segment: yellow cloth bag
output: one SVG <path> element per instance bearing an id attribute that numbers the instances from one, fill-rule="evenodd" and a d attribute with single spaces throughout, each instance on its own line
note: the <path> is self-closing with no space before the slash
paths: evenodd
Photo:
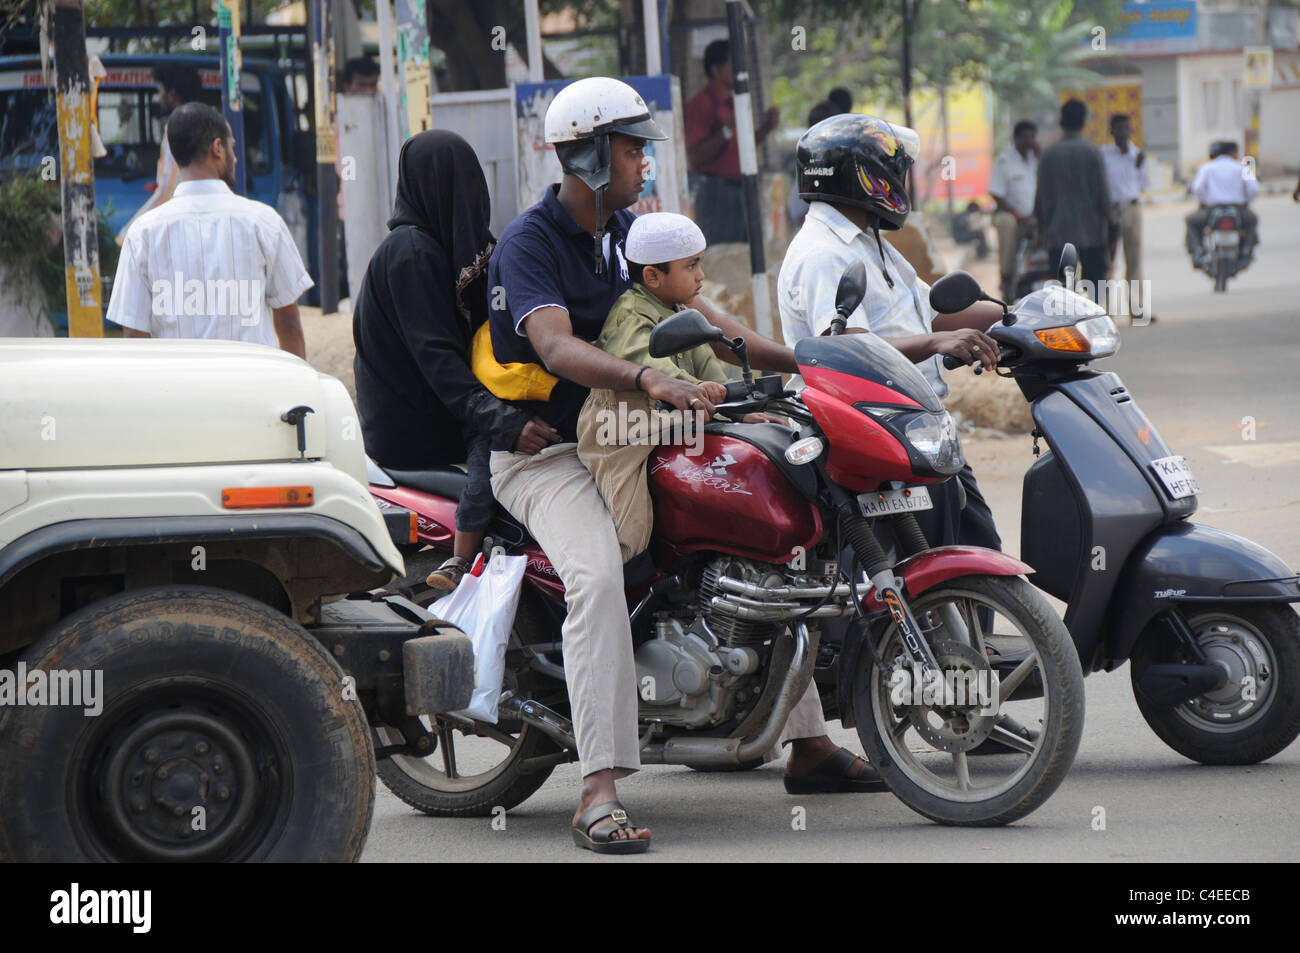
<path id="1" fill-rule="evenodd" d="M 498 362 L 492 348 L 489 323 L 485 321 L 473 337 L 471 353 L 472 370 L 477 378 L 493 395 L 502 400 L 521 401 L 547 401 L 559 379 L 535 363 L 517 363 L 502 364 Z"/>

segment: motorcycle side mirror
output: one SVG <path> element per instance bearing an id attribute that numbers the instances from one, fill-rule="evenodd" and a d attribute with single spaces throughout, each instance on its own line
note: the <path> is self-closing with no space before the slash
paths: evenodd
<path id="1" fill-rule="evenodd" d="M 930 290 L 929 302 L 936 312 L 942 314 L 955 314 L 986 298 L 976 279 L 965 271 L 959 270 L 950 273 L 937 280 Z"/>
<path id="2" fill-rule="evenodd" d="M 724 332 L 709 322 L 702 313 L 694 309 L 687 309 L 673 315 L 659 324 L 651 331 L 648 350 L 651 357 L 661 358 L 684 352 L 698 345 L 726 339 Z"/>
<path id="3" fill-rule="evenodd" d="M 865 295 L 866 287 L 866 270 L 863 262 L 859 260 L 854 262 L 844 271 L 838 284 L 835 303 L 835 311 L 845 319 L 857 309 Z"/>

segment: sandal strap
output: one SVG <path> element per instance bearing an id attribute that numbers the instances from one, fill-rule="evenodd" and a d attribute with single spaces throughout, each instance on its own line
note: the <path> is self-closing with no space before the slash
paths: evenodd
<path id="1" fill-rule="evenodd" d="M 611 800 L 593 806 L 582 813 L 574 827 L 598 842 L 608 841 L 613 830 L 604 832 L 599 836 L 590 833 L 590 829 L 595 823 L 603 818 L 611 818 L 617 829 L 625 829 L 631 826 L 626 810 L 618 800 Z"/>
<path id="2" fill-rule="evenodd" d="M 860 758 L 847 748 L 841 747 L 836 752 L 826 758 L 811 772 L 809 776 L 844 777 L 849 777 L 848 770 Z"/>

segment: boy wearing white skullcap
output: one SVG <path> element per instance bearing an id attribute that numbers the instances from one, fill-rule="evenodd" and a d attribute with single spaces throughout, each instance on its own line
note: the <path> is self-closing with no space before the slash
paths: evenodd
<path id="1" fill-rule="evenodd" d="M 699 264 L 707 241 L 693 220 L 675 213 L 649 213 L 636 218 L 628 233 L 624 248 L 634 285 L 617 299 L 595 344 L 617 357 L 652 367 L 678 379 L 700 385 L 712 404 L 725 400 L 724 383 L 738 376 L 738 369 L 721 361 L 707 343 L 665 359 L 649 356 L 649 333 L 664 319 L 681 310 L 698 295 L 705 275 Z M 581 411 L 578 423 L 578 456 L 591 472 L 615 522 L 624 562 L 644 552 L 649 544 L 654 514 L 647 484 L 646 460 L 656 444 L 652 435 L 670 432 L 668 425 L 650 428 L 643 442 L 612 443 L 608 421 L 645 419 L 656 413 L 644 391 L 617 391 L 593 388 Z"/>

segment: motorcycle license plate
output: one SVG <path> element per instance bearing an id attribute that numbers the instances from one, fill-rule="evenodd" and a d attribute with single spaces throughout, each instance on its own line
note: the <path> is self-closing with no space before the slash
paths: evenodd
<path id="1" fill-rule="evenodd" d="M 1213 233 L 1213 244 L 1217 247 L 1236 247 L 1239 243 L 1239 237 L 1237 231 L 1217 231 Z"/>
<path id="2" fill-rule="evenodd" d="M 865 517 L 880 517 L 927 510 L 934 508 L 927 487 L 920 486 L 895 490 L 879 491 L 861 494 L 857 497 L 862 513 Z"/>
<path id="3" fill-rule="evenodd" d="M 1200 490 L 1199 484 L 1194 477 L 1186 458 L 1181 456 L 1169 456 L 1151 461 L 1151 467 L 1164 486 L 1171 498 L 1175 500 L 1198 494 Z"/>

